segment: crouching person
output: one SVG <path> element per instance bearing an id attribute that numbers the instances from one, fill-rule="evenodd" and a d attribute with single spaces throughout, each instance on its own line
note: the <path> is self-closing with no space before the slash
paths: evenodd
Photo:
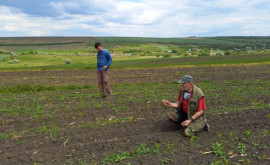
<path id="1" fill-rule="evenodd" d="M 206 122 L 205 114 L 204 111 L 206 110 L 206 106 L 205 102 L 204 95 L 201 89 L 196 86 L 192 77 L 188 75 L 184 76 L 182 79 L 178 81 L 181 85 L 178 96 L 178 99 L 176 103 L 172 103 L 166 100 L 162 100 L 162 102 L 165 106 L 169 107 L 176 108 L 176 111 L 171 113 L 168 115 L 169 121 L 182 127 L 183 135 L 187 137 L 196 136 L 199 132 L 203 130 L 207 132 L 209 131 L 209 126 Z"/>

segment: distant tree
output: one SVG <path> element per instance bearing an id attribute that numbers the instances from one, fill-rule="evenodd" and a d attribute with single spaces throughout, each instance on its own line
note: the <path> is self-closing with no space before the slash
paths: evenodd
<path id="1" fill-rule="evenodd" d="M 179 52 L 176 50 L 172 50 L 172 54 L 173 53 L 175 54 Z"/>
<path id="2" fill-rule="evenodd" d="M 230 55 L 231 54 L 230 51 L 226 51 L 225 54 L 226 55 Z"/>
<path id="3" fill-rule="evenodd" d="M 65 59 L 64 62 L 66 64 L 71 64 L 73 62 L 69 59 Z"/>
<path id="4" fill-rule="evenodd" d="M 171 55 L 170 54 L 166 54 L 162 56 L 165 58 L 171 58 Z"/>
<path id="5" fill-rule="evenodd" d="M 206 52 L 201 52 L 201 53 L 197 55 L 199 56 L 210 56 L 210 53 Z"/>

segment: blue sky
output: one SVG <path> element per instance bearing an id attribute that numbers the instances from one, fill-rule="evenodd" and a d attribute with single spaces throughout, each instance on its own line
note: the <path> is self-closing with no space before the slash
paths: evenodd
<path id="1" fill-rule="evenodd" d="M 202 36 L 270 36 L 270 0 L 170 0 L 163 1 L 155 0 L 104 0 L 102 1 L 94 0 L 16 0 L 0 0 L 0 37 L 13 36 L 128 36 L 151 37 L 179 37 Z"/>

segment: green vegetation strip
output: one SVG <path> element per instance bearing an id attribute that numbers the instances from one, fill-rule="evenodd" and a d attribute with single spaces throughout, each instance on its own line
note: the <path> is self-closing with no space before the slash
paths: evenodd
<path id="1" fill-rule="evenodd" d="M 132 117 L 128 117 L 118 118 L 111 117 L 111 118 L 105 120 L 101 120 L 94 122 L 83 122 L 83 124 L 78 125 L 75 127 L 82 128 L 86 128 L 99 129 L 99 128 L 114 124 L 128 122 L 132 122 L 138 120 L 138 119 Z"/>
<path id="2" fill-rule="evenodd" d="M 145 154 L 160 154 L 159 147 L 162 145 L 160 144 L 155 142 L 154 145 L 154 147 L 150 148 L 149 148 L 143 143 L 142 143 L 138 146 L 137 150 L 128 152 L 121 152 L 113 153 L 105 157 L 101 160 L 103 164 L 108 164 L 118 162 L 129 159 L 138 157 Z"/>
<path id="3" fill-rule="evenodd" d="M 0 88 L 0 93 L 13 93 L 30 92 L 46 91 L 50 91 L 67 90 L 73 90 L 88 89 L 92 89 L 93 87 L 93 86 L 88 84 L 82 85 L 72 84 L 74 85 L 57 86 L 51 86 L 37 85 L 21 84 L 11 87 L 4 87 Z"/>
<path id="4" fill-rule="evenodd" d="M 143 58 L 139 59 L 115 60 L 110 68 L 116 69 L 135 68 L 143 68 L 166 67 L 173 67 L 190 66 L 194 66 L 225 65 L 249 64 L 256 63 L 270 63 L 270 54 L 265 54 L 263 55 L 240 55 L 220 56 L 216 56 L 194 57 L 185 57 L 163 58 Z M 89 62 L 83 57 L 82 61 L 78 58 L 76 58 L 76 62 L 72 62 L 71 64 L 65 64 L 63 59 L 63 64 L 49 65 L 44 64 L 43 66 L 36 66 L 26 65 L 7 67 L 6 66 L 0 67 L 2 71 L 31 70 L 53 70 L 58 69 L 62 70 L 81 69 L 96 69 L 96 58 L 94 62 L 89 56 Z M 30 56 L 29 59 L 23 59 L 22 57 L 21 61 L 26 60 L 31 60 Z M 34 54 L 33 57 L 34 59 Z"/>
<path id="5" fill-rule="evenodd" d="M 47 113 L 52 113 L 66 109 L 68 113 L 66 117 L 70 117 L 69 115 L 70 107 L 74 107 L 78 110 L 93 108 L 95 109 L 106 108 L 113 110 L 116 114 L 123 112 L 128 113 L 132 111 L 150 110 L 154 107 L 152 103 L 160 103 L 162 99 L 175 100 L 180 85 L 174 81 L 169 83 L 144 83 L 138 84 L 134 83 L 118 84 L 112 86 L 117 96 L 112 99 L 108 104 L 104 105 L 100 100 L 100 96 L 97 86 L 84 85 L 58 86 L 59 87 L 36 85 L 32 86 L 26 85 L 11 87 L 4 87 L 0 88 L 0 97 L 4 98 L 0 100 L 0 106 L 1 104 L 0 114 L 6 114 L 10 116 L 21 114 L 30 115 L 38 119 Z M 269 108 L 269 91 L 270 81 L 238 81 L 234 80 L 221 82 L 205 80 L 197 83 L 196 84 L 204 91 L 208 110 L 208 113 L 225 112 L 248 110 Z M 102 121 L 95 123 L 83 123 L 80 127 L 91 128 L 98 127 L 101 125 L 109 125 L 115 123 L 126 122 L 136 120 L 136 118 L 131 119 L 127 118 L 117 119 L 112 118 L 111 121 Z M 133 103 L 137 105 L 133 108 L 122 104 L 126 102 Z M 157 110 L 163 110 L 163 107 L 160 105 Z M 150 104 L 144 105 L 147 101 Z M 251 100 L 250 96 L 254 97 Z M 65 91 L 70 90 L 69 93 Z M 132 96 L 130 93 L 132 90 Z M 56 92 L 51 90 L 56 90 Z"/>
<path id="6" fill-rule="evenodd" d="M 128 43 L 126 42 L 133 43 L 152 43 L 179 44 L 198 44 L 203 45 L 201 44 L 212 45 L 243 45 L 243 43 L 238 41 L 227 40 L 220 38 L 214 38 L 216 37 L 208 38 L 156 38 L 138 37 L 99 37 L 97 38 L 106 44 L 106 42 L 113 43 L 121 42 Z"/>
<path id="7" fill-rule="evenodd" d="M 71 44 L 86 43 L 84 42 L 64 42 L 62 43 L 39 43 L 25 44 L 21 44 L 11 43 L 9 44 L 10 43 L 3 44 L 5 43 L 0 43 L 0 46 L 39 46 L 54 45 L 60 45 Z"/>

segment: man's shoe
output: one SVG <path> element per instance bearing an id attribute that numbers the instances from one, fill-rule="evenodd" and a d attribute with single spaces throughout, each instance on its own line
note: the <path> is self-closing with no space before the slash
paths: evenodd
<path id="1" fill-rule="evenodd" d="M 203 131 L 208 132 L 210 131 L 210 126 L 207 124 L 206 123 L 203 129 Z"/>
<path id="2" fill-rule="evenodd" d="M 104 99 L 107 97 L 105 95 L 100 97 L 102 97 Z"/>
<path id="3" fill-rule="evenodd" d="M 179 125 L 179 122 L 178 122 L 173 119 L 169 117 L 168 118 L 169 122 L 173 123 L 174 124 Z"/>
<path id="4" fill-rule="evenodd" d="M 172 112 L 166 116 L 168 117 L 168 118 L 170 122 L 171 122 L 178 125 L 180 123 L 176 120 L 178 119 L 178 114 L 176 112 Z"/>

